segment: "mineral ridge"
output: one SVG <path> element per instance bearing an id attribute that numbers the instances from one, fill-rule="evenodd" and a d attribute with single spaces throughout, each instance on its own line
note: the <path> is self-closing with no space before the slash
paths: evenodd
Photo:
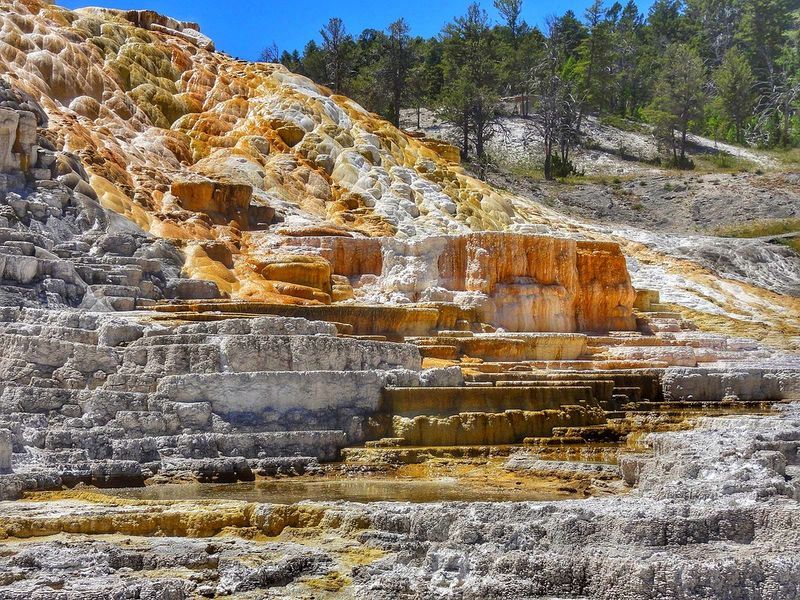
<path id="1" fill-rule="evenodd" d="M 194 598 L 236 594 L 262 598 L 719 598 L 790 599 L 800 597 L 798 457 L 800 380 L 798 300 L 767 284 L 777 276 L 792 277 L 794 263 L 743 254 L 734 259 L 691 239 L 678 254 L 659 236 L 574 221 L 524 198 L 491 187 L 462 169 L 452 146 L 400 131 L 351 101 L 277 65 L 239 61 L 219 52 L 197 26 L 154 13 L 91 8 L 72 11 L 38 0 L 0 2 L 0 598 Z M 378 477 L 408 464 L 478 471 L 511 454 L 487 487 L 551 480 L 561 494 L 607 496 L 556 502 L 271 502 L 225 499 L 232 488 L 219 488 L 222 499 L 143 500 L 116 495 L 113 488 L 262 481 L 278 477 L 317 482 L 333 476 Z M 700 419 L 690 431 L 643 434 L 663 428 L 689 429 L 682 414 L 764 411 L 779 402 L 767 415 Z M 545 458 L 571 449 L 614 456 L 603 466 Z"/>

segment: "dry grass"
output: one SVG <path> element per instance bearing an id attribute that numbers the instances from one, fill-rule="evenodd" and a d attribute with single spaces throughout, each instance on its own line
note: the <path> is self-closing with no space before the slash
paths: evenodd
<path id="1" fill-rule="evenodd" d="M 727 173 L 750 172 L 759 172 L 763 169 L 753 161 L 743 158 L 720 152 L 715 154 L 696 154 L 691 157 L 695 163 L 695 171 L 703 173 Z"/>
<path id="2" fill-rule="evenodd" d="M 793 238 L 780 241 L 782 244 L 787 246 L 799 254 L 800 254 L 800 236 Z"/>
<path id="3" fill-rule="evenodd" d="M 722 237 L 741 238 L 750 238 L 781 235 L 791 233 L 800 233 L 800 218 L 786 218 L 784 219 L 771 219 L 751 222 L 738 225 L 731 225 L 720 228 L 715 231 L 715 235 Z M 797 244 L 797 239 L 793 241 Z M 796 245 L 794 249 L 799 249 Z"/>

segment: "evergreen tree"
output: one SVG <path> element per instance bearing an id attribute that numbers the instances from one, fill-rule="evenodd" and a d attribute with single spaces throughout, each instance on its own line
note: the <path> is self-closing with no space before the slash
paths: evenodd
<path id="1" fill-rule="evenodd" d="M 629 0 L 615 24 L 612 43 L 615 49 L 614 60 L 614 79 L 615 93 L 612 98 L 613 107 L 622 117 L 629 115 L 634 116 L 635 112 L 646 93 L 647 79 L 645 66 L 649 63 L 649 56 L 645 53 L 644 28 L 644 20 L 633 0 Z"/>
<path id="2" fill-rule="evenodd" d="M 786 63 L 786 42 L 791 40 L 790 30 L 797 27 L 793 10 L 798 10 L 798 0 L 751 0 L 746 3 L 740 36 L 747 49 L 756 79 L 759 93 L 759 99 L 757 128 L 761 136 L 762 143 L 769 145 L 790 145 L 790 126 L 795 103 L 797 99 L 793 78 L 795 74 L 791 72 L 791 65 Z"/>
<path id="3" fill-rule="evenodd" d="M 563 40 L 556 33 L 560 23 L 556 20 L 548 23 L 548 35 L 545 42 L 541 61 L 532 74 L 533 80 L 531 84 L 536 119 L 534 123 L 542 139 L 542 146 L 544 157 L 544 177 L 549 180 L 569 175 L 573 170 L 570 160 L 570 152 L 577 139 L 578 132 L 577 128 L 579 105 L 577 94 L 579 76 L 576 69 L 576 59 L 572 56 L 564 56 Z"/>
<path id="4" fill-rule="evenodd" d="M 521 116 L 527 118 L 530 112 L 531 96 L 531 84 L 534 71 L 543 59 L 546 43 L 545 37 L 539 29 L 525 27 L 524 31 L 520 34 L 518 43 L 517 64 L 519 83 L 519 89 L 521 90 L 519 107 Z"/>
<path id="5" fill-rule="evenodd" d="M 405 20 L 401 18 L 389 25 L 388 31 L 386 59 L 384 71 L 388 80 L 391 97 L 391 120 L 396 127 L 400 125 L 400 112 L 405 93 L 409 70 L 411 69 L 413 56 L 411 50 L 410 29 Z"/>
<path id="6" fill-rule="evenodd" d="M 550 98 L 568 96 L 578 102 L 561 111 L 560 129 L 571 109 L 577 106 L 576 136 L 585 115 L 612 112 L 635 120 L 644 116 L 658 125 L 659 139 L 670 144 L 675 162 L 684 162 L 686 127 L 699 134 L 721 131 L 731 140 L 757 142 L 766 146 L 787 145 L 800 141 L 800 52 L 798 48 L 800 0 L 655 0 L 645 18 L 634 1 L 594 0 L 580 21 L 571 10 L 551 20 L 545 33 L 521 20 L 523 0 L 492 0 L 502 20 L 494 26 L 477 4 L 470 5 L 466 15 L 445 26 L 440 35 L 429 39 L 411 38 L 405 21 L 396 21 L 385 31 L 366 28 L 355 41 L 346 31 L 340 19 L 331 19 L 321 31 L 321 42 L 310 41 L 301 52 L 282 52 L 278 58 L 274 45 L 264 50 L 262 60 L 279 60 L 289 68 L 351 96 L 366 108 L 398 124 L 401 108 L 416 107 L 418 126 L 422 107 L 435 107 L 441 116 L 459 128 L 464 157 L 474 153 L 485 161 L 485 146 L 506 96 L 513 98 L 514 113 L 527 118 L 532 107 L 541 119 L 543 97 Z M 704 103 L 710 91 L 708 120 L 693 114 L 687 119 L 676 114 L 671 103 L 685 88 L 668 81 L 698 72 L 696 59 L 712 73 L 711 81 L 699 80 L 697 92 Z M 549 151 L 561 161 L 560 142 L 554 141 Z M 549 62 L 559 66 L 543 75 L 542 64 Z M 754 77 L 754 89 L 746 93 Z"/>
<path id="7" fill-rule="evenodd" d="M 743 12 L 743 19 L 740 36 L 749 51 L 755 75 L 760 82 L 767 82 L 778 73 L 779 67 L 777 60 L 781 55 L 786 33 L 792 24 L 792 7 L 797 8 L 797 0 L 748 0 L 745 4 Z"/>
<path id="8" fill-rule="evenodd" d="M 578 20 L 573 11 L 568 10 L 563 16 L 548 24 L 548 39 L 554 43 L 553 51 L 556 52 L 560 61 L 565 61 L 569 58 L 578 58 L 578 50 L 586 36 L 586 32 L 582 23 Z"/>
<path id="9" fill-rule="evenodd" d="M 706 81 L 706 70 L 702 60 L 696 50 L 686 44 L 672 44 L 666 50 L 662 61 L 663 65 L 656 84 L 654 98 L 650 108 L 651 119 L 656 126 L 657 132 L 662 141 L 666 141 L 672 152 L 674 165 L 683 168 L 691 165 L 686 157 L 687 137 L 691 124 L 702 117 L 706 99 L 705 85 Z"/>
<path id="10" fill-rule="evenodd" d="M 612 64 L 614 60 L 612 30 L 611 24 L 606 19 L 606 14 L 602 0 L 594 0 L 585 13 L 587 36 L 583 41 L 579 49 L 579 59 L 577 66 L 580 79 L 581 106 L 578 121 L 578 131 L 580 131 L 583 114 L 588 109 L 593 109 L 600 112 L 605 108 L 611 95 L 612 79 Z"/>
<path id="11" fill-rule="evenodd" d="M 672 44 L 689 42 L 691 35 L 690 25 L 684 11 L 685 6 L 683 0 L 655 0 L 649 11 L 648 20 L 648 27 L 650 34 L 650 42 L 658 54 Z"/>
<path id="12" fill-rule="evenodd" d="M 305 46 L 301 62 L 302 68 L 300 72 L 311 79 L 318 82 L 325 82 L 327 79 L 327 72 L 326 57 L 324 52 L 315 41 L 311 40 Z"/>
<path id="13" fill-rule="evenodd" d="M 696 29 L 694 44 L 703 59 L 713 66 L 720 65 L 727 52 L 735 45 L 737 31 L 743 16 L 744 5 L 747 0 L 686 0 L 686 14 L 690 23 L 694 23 Z"/>
<path id="14" fill-rule="evenodd" d="M 479 161 L 485 161 L 485 143 L 491 134 L 491 127 L 498 115 L 499 101 L 497 86 L 499 79 L 497 50 L 493 42 L 487 14 L 476 2 L 468 7 L 467 13 L 445 26 L 443 42 L 444 90 L 441 115 L 460 127 L 462 132 L 462 158 L 467 159 L 472 144 Z"/>
<path id="15" fill-rule="evenodd" d="M 512 38 L 516 39 L 519 36 L 521 23 L 520 18 L 522 7 L 522 0 L 494 0 L 494 5 L 505 21 L 506 26 L 509 30 Z"/>
<path id="16" fill-rule="evenodd" d="M 721 65 L 717 70 L 714 78 L 718 95 L 718 102 L 721 107 L 723 114 L 733 125 L 735 129 L 735 140 L 740 143 L 744 142 L 743 135 L 743 128 L 746 120 L 752 113 L 754 107 L 755 91 L 755 79 L 749 64 L 742 52 L 735 48 L 731 48 L 725 55 Z"/>
<path id="17" fill-rule="evenodd" d="M 409 88 L 409 98 L 412 105 L 416 110 L 417 120 L 416 124 L 417 128 L 421 128 L 421 110 L 423 106 L 435 106 L 440 98 L 443 82 L 442 57 L 443 53 L 442 44 L 436 37 L 426 41 L 421 38 L 415 38 L 412 45 L 413 65 L 408 76 Z"/>
<path id="18" fill-rule="evenodd" d="M 328 82 L 335 93 L 343 93 L 350 73 L 353 45 L 352 37 L 347 33 L 342 19 L 333 16 L 320 31 L 323 43 L 322 48 L 325 57 Z"/>
<path id="19" fill-rule="evenodd" d="M 497 28 L 496 32 L 499 42 L 505 46 L 500 54 L 502 63 L 500 67 L 502 81 L 505 89 L 502 91 L 508 95 L 516 95 L 522 93 L 523 72 L 521 65 L 523 61 L 520 51 L 520 41 L 528 26 L 520 20 L 522 5 L 522 0 L 495 0 L 494 4 L 504 21 L 504 25 Z"/>
<path id="20" fill-rule="evenodd" d="M 348 81 L 348 94 L 363 106 L 376 113 L 388 117 L 391 111 L 389 87 L 389 79 L 385 71 L 387 40 L 386 36 L 382 31 L 374 29 L 364 29 L 354 42 L 351 57 L 351 76 Z"/>
<path id="21" fill-rule="evenodd" d="M 303 74 L 302 63 L 302 59 L 298 51 L 294 50 L 293 52 L 283 51 L 280 57 L 279 62 L 285 66 L 291 71 Z"/>

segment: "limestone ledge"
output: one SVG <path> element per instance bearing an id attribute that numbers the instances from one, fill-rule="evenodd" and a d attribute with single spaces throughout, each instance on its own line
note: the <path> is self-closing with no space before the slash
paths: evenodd
<path id="1" fill-rule="evenodd" d="M 331 234 L 359 242 L 368 255 L 372 237 L 392 237 L 401 242 L 442 235 L 485 231 L 548 234 L 584 239 L 621 241 L 639 287 L 666 286 L 670 302 L 677 300 L 711 313 L 744 314 L 747 320 L 720 323 L 706 318 L 708 326 L 747 332 L 763 329 L 773 333 L 778 322 L 788 325 L 788 334 L 770 334 L 786 345 L 796 327 L 797 302 L 726 278 L 694 262 L 649 249 L 655 242 L 642 232 L 614 230 L 573 221 L 537 203 L 494 188 L 470 176 L 453 159 L 452 149 L 402 132 L 350 101 L 278 65 L 243 62 L 217 52 L 196 26 L 147 11 L 92 9 L 72 11 L 41 0 L 2 0 L 0 15 L 0 71 L 8 85 L 2 94 L 2 108 L 19 114 L 5 118 L 0 146 L 4 169 L 31 166 L 24 178 L 4 172 L 0 178 L 14 187 L 49 172 L 62 184 L 126 218 L 146 233 L 176 241 L 185 255 L 184 276 L 213 281 L 221 294 L 244 300 L 301 305 L 345 301 L 371 296 L 369 276 L 356 283 L 332 276 L 327 282 L 309 281 L 306 271 L 324 272 L 324 263 L 308 269 L 297 262 L 273 261 L 275 239 Z M 578 287 L 527 272 L 526 259 L 512 256 L 513 245 L 486 245 L 494 251 L 471 262 L 489 269 L 477 278 L 498 293 L 454 289 L 462 305 L 482 310 L 485 321 L 514 330 L 631 330 L 632 289 L 625 280 L 623 256 L 609 246 L 579 241 L 575 259 Z M 402 301 L 425 290 L 405 290 L 404 276 L 399 272 L 388 288 L 374 290 L 375 297 Z M 346 250 L 354 267 L 341 270 L 379 276 L 375 252 L 363 260 Z M 129 309 L 136 300 L 102 297 L 115 310 Z M 10 141 L 19 132 L 26 141 L 36 136 L 39 149 Z M 511 268 L 490 266 L 498 253 Z M 43 217 L 45 208 L 31 202 L 31 214 Z M 77 292 L 64 290 L 70 304 Z M 196 288 L 191 293 L 208 294 L 210 290 Z M 203 182 L 190 190 L 184 183 Z"/>
<path id="2" fill-rule="evenodd" d="M 330 264 L 330 273 L 346 277 L 353 286 L 355 298 L 409 302 L 448 301 L 473 310 L 478 320 L 512 331 L 587 331 L 632 330 L 635 326 L 632 310 L 635 294 L 628 275 L 624 257 L 616 245 L 532 235 L 484 232 L 455 236 L 437 236 L 405 241 L 391 238 L 359 239 L 338 236 L 325 238 L 293 237 L 281 242 L 285 247 L 315 251 Z"/>
<path id="3" fill-rule="evenodd" d="M 0 504 L 0 532 L 8 537 L 0 563 L 15 579 L 2 582 L 2 593 L 18 594 L 20 584 L 28 590 L 47 590 L 52 580 L 64 581 L 64 591 L 91 589 L 106 595 L 121 590 L 149 590 L 146 583 L 154 581 L 161 592 L 200 593 L 256 592 L 266 585 L 283 595 L 303 594 L 302 580 L 338 570 L 347 580 L 345 593 L 357 598 L 396 599 L 398 592 L 445 599 L 455 590 L 465 598 L 558 594 L 562 596 L 587 595 L 599 599 L 680 597 L 708 597 L 708 590 L 736 599 L 766 596 L 788 600 L 800 593 L 797 564 L 798 516 L 796 406 L 787 406 L 774 415 L 702 421 L 696 430 L 652 435 L 654 456 L 634 455 L 620 462 L 620 471 L 634 486 L 630 493 L 619 497 L 555 502 L 460 503 L 385 503 L 307 502 L 283 506 L 230 501 L 136 501 L 77 491 L 32 496 L 21 502 Z M 74 566 L 74 553 L 80 552 L 80 564 L 104 564 L 104 575 Z M 162 558 L 173 567 L 186 567 L 187 571 L 154 571 Z M 551 463 L 521 461 L 520 468 L 553 468 Z M 657 568 L 677 574 L 667 581 L 650 576 Z M 67 530 L 80 534 L 46 538 Z M 453 561 L 464 567 L 454 572 Z M 255 553 L 263 559 L 253 564 Z"/>

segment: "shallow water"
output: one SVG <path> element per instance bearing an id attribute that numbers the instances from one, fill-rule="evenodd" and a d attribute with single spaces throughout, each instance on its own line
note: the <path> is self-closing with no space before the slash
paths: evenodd
<path id="1" fill-rule="evenodd" d="M 291 504 L 303 501 L 400 502 L 420 503 L 454 501 L 478 502 L 563 500 L 583 496 L 575 490 L 568 491 L 561 482 L 504 471 L 501 466 L 507 458 L 498 457 L 488 460 L 496 470 L 487 470 L 484 481 L 445 476 L 451 473 L 428 471 L 430 463 L 409 464 L 401 467 L 402 475 L 391 477 L 374 477 L 366 476 L 314 478 L 303 477 L 249 482 L 210 484 L 194 483 L 161 484 L 137 488 L 104 489 L 104 493 L 119 497 L 148 500 L 211 500 L 226 499 L 260 503 Z M 764 405 L 716 407 L 709 410 L 683 409 L 649 414 L 651 421 L 654 414 L 661 423 L 650 423 L 651 427 L 629 433 L 627 441 L 620 443 L 589 443 L 576 445 L 532 447 L 528 446 L 509 446 L 529 453 L 538 458 L 570 462 L 616 464 L 620 451 L 645 452 L 650 449 L 642 442 L 651 431 L 666 431 L 693 418 L 706 416 L 723 417 L 744 414 L 767 414 L 774 412 Z M 455 459 L 452 464 L 469 464 Z M 500 479 L 509 479 L 502 485 Z"/>
<path id="2" fill-rule="evenodd" d="M 103 491 L 111 495 L 137 499 L 164 500 L 230 499 L 264 503 L 291 504 L 305 500 L 318 501 L 338 501 L 367 502 L 388 501 L 421 503 L 448 501 L 511 501 L 564 499 L 566 494 L 552 490 L 530 490 L 477 489 L 465 485 L 454 478 L 424 480 L 361 478 L 347 479 L 305 480 L 262 481 L 227 484 L 173 484 L 157 485 L 140 488 L 125 488 Z"/>

